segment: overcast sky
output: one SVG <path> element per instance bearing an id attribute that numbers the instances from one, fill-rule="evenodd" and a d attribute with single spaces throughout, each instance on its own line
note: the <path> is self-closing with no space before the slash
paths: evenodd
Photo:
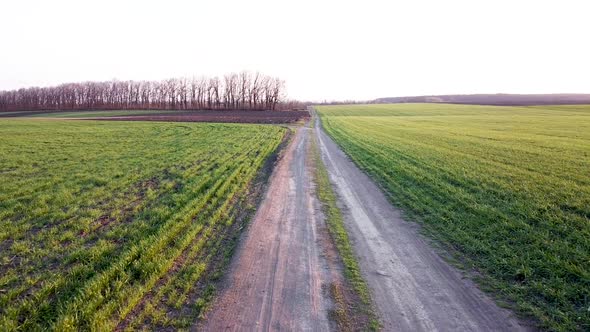
<path id="1" fill-rule="evenodd" d="M 307 100 L 362 99 L 391 96 L 458 93 L 540 93 L 563 92 L 590 93 L 590 1 L 553 0 L 425 1 L 347 1 L 339 0 L 199 1 L 47 0 L 3 0 L 0 4 L 0 90 L 91 80 L 144 80 L 203 74 L 212 75 L 244 70 L 259 71 L 286 79 L 289 97 Z"/>

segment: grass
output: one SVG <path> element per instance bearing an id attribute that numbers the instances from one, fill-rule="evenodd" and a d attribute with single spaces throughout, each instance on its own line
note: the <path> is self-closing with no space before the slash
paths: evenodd
<path id="1" fill-rule="evenodd" d="M 117 327 L 124 329 L 177 329 L 190 328 L 211 296 L 212 290 L 209 282 L 218 272 L 217 268 L 241 225 L 243 210 L 248 210 L 249 190 L 262 166 L 282 140 L 286 129 L 274 126 L 226 124 L 74 121 L 11 120 L 0 120 L 0 330 L 111 330 Z"/>
<path id="2" fill-rule="evenodd" d="M 541 327 L 552 330 L 590 330 L 590 106 L 505 107 L 433 104 L 396 104 L 392 105 L 355 105 L 318 107 L 324 128 L 356 163 L 379 183 L 395 205 L 403 209 L 408 218 L 420 222 L 426 234 L 434 238 L 468 269 L 477 271 L 481 285 L 513 307 L 537 320 Z"/>
<path id="3" fill-rule="evenodd" d="M 316 185 L 316 193 L 322 205 L 322 209 L 324 213 L 327 228 L 338 252 L 344 268 L 344 277 L 360 300 L 360 303 L 355 303 L 352 314 L 361 317 L 366 317 L 366 319 L 361 319 L 360 322 L 366 321 L 367 325 L 362 330 L 379 330 L 379 323 L 377 317 L 373 309 L 369 290 L 367 285 L 361 274 L 360 269 L 349 240 L 344 224 L 342 215 L 336 204 L 337 198 L 330 183 L 328 173 L 321 159 L 319 149 L 315 137 L 312 141 L 312 157 L 315 168 L 315 172 L 314 177 Z M 338 307 L 336 310 L 337 321 L 344 330 L 348 330 L 346 321 L 355 320 L 350 317 L 346 317 L 345 303 L 338 303 L 344 301 L 340 290 L 334 285 L 330 291 Z"/>

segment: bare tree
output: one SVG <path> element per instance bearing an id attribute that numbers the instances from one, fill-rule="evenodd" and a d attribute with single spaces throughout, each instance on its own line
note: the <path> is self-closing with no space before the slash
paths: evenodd
<path id="1" fill-rule="evenodd" d="M 289 107 L 294 102 L 284 103 L 285 93 L 284 81 L 258 73 L 241 72 L 225 74 L 221 80 L 217 77 L 181 78 L 174 78 L 162 81 L 119 81 L 71 83 L 63 84 L 53 87 L 34 87 L 8 91 L 0 91 L 0 111 L 47 110 L 128 109 L 267 109 L 272 110 Z"/>

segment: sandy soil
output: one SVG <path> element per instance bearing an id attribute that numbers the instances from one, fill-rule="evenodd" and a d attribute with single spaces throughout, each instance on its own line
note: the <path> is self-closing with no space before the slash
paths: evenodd
<path id="1" fill-rule="evenodd" d="M 331 329 L 328 315 L 331 305 L 327 290 L 333 273 L 323 253 L 322 242 L 322 220 L 319 203 L 313 190 L 312 172 L 307 159 L 311 128 L 301 127 L 298 131 L 273 172 L 267 192 L 249 228 L 243 237 L 228 271 L 224 287 L 202 325 L 196 329 L 211 331 L 229 330 L 236 331 L 284 330 L 293 331 L 325 331 Z"/>
<path id="2" fill-rule="evenodd" d="M 317 120 L 314 127 L 319 137 L 321 155 L 329 173 L 330 179 L 339 198 L 347 229 L 364 277 L 368 284 L 385 331 L 508 331 L 527 330 L 526 326 L 521 325 L 510 311 L 500 308 L 457 270 L 442 259 L 419 233 L 417 225 L 403 220 L 399 211 L 393 207 L 372 180 L 353 164 L 338 147 L 323 131 Z"/>

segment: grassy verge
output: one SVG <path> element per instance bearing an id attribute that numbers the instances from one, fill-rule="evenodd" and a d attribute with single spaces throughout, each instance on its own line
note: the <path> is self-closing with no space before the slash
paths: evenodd
<path id="1" fill-rule="evenodd" d="M 345 328 L 350 325 L 350 321 L 355 320 L 359 321 L 358 317 L 362 317 L 360 321 L 364 322 L 363 330 L 378 330 L 380 325 L 377 316 L 374 312 L 369 290 L 367 285 L 361 274 L 360 269 L 352 248 L 344 225 L 344 221 L 341 213 L 336 204 L 337 197 L 333 190 L 330 182 L 328 173 L 322 161 L 315 136 L 312 141 L 312 157 L 314 164 L 315 171 L 316 193 L 322 205 L 322 209 L 325 216 L 326 225 L 331 238 L 335 245 L 344 268 L 344 275 L 349 289 L 353 291 L 359 301 L 355 303 L 348 303 L 345 294 L 346 290 L 342 289 L 336 285 L 330 286 L 330 293 L 336 305 L 334 312 L 335 318 L 340 328 Z M 348 317 L 352 315 L 357 317 Z"/>

